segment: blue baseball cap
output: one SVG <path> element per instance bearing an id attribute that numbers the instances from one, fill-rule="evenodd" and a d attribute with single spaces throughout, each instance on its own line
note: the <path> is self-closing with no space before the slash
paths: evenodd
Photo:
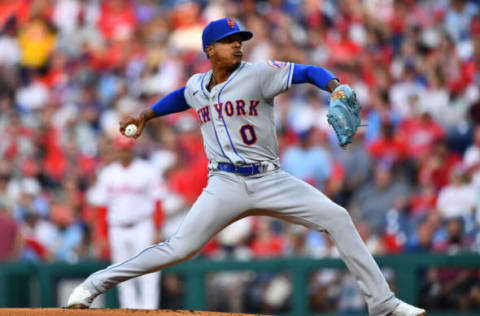
<path id="1" fill-rule="evenodd" d="M 240 34 L 242 38 L 242 42 L 250 39 L 253 37 L 253 33 L 249 31 L 241 30 L 237 23 L 233 19 L 229 18 L 225 18 L 216 20 L 209 23 L 202 32 L 203 50 L 205 51 L 206 46 L 210 45 L 215 42 L 231 35 L 236 34 Z"/>

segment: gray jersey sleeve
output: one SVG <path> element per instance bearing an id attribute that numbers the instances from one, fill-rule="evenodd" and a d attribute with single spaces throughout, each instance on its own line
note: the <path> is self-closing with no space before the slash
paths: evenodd
<path id="1" fill-rule="evenodd" d="M 185 86 L 184 95 L 185 99 L 187 103 L 191 108 L 195 108 L 195 103 L 194 99 L 193 94 L 196 90 L 200 89 L 200 87 L 197 83 L 200 74 L 196 74 L 191 77 L 190 77 Z"/>
<path id="2" fill-rule="evenodd" d="M 258 71 L 258 77 L 260 80 L 260 84 L 262 92 L 263 97 L 268 100 L 271 99 L 282 92 L 287 90 L 291 86 L 293 73 L 293 69 L 294 63 L 277 61 L 271 60 L 266 61 L 268 62 L 262 62 L 255 65 Z"/>

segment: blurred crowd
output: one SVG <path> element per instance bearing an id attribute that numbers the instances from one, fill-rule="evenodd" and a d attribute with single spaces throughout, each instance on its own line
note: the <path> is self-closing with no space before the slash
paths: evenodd
<path id="1" fill-rule="evenodd" d="M 97 212 L 87 198 L 101 169 L 116 159 L 115 139 L 121 117 L 138 113 L 172 90 L 181 87 L 192 74 L 209 70 L 209 63 L 201 49 L 201 33 L 207 22 L 229 15 L 255 34 L 252 40 L 244 43 L 245 60 L 256 62 L 271 59 L 323 66 L 355 89 L 367 127 L 361 127 L 349 150 L 341 150 L 327 121 L 328 94 L 310 85 L 297 85 L 276 98 L 276 119 L 282 168 L 308 182 L 348 209 L 362 237 L 374 255 L 420 252 L 480 252 L 480 1 L 452 0 L 347 0 L 339 1 L 317 0 L 213 0 L 209 1 L 99 0 L 4 0 L 0 2 L 0 241 L 0 260 L 66 261 L 71 262 L 88 259 L 109 259 L 109 253 L 99 240 Z M 207 164 L 195 112 L 189 111 L 152 120 L 136 144 L 136 154 L 152 162 L 163 185 L 162 208 L 166 217 L 162 228 L 163 239 L 171 235 L 207 182 Z M 200 255 L 210 258 L 316 257 L 339 257 L 327 235 L 264 217 L 251 217 L 231 225 L 207 244 Z M 424 274 L 427 304 L 467 309 L 480 307 L 479 271 L 456 272 L 431 269 Z M 363 309 L 365 305 L 354 296 L 345 301 L 332 300 L 325 285 L 341 282 L 329 273 L 311 278 L 312 309 Z M 283 277 L 266 279 L 277 288 L 270 296 L 254 284 L 268 281 L 250 278 L 251 295 L 262 292 L 263 301 L 253 297 L 250 311 L 273 311 L 286 307 L 275 298 L 290 293 Z M 244 277 L 210 279 L 224 289 L 246 281 Z M 461 286 L 462 299 L 447 297 L 448 289 Z M 167 279 L 166 286 L 178 291 L 177 281 Z M 343 278 L 345 294 L 355 281 Z"/>

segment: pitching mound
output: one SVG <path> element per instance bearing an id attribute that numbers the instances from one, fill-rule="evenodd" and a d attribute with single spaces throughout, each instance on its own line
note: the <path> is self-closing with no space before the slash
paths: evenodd
<path id="1" fill-rule="evenodd" d="M 172 310 L 141 310 L 119 309 L 88 309 L 84 310 L 59 308 L 37 308 L 33 309 L 29 308 L 0 308 L 0 316 L 78 316 L 85 316 L 89 315 L 100 316 L 195 316 L 205 316 L 209 315 L 216 316 L 243 316 L 248 314 L 219 313 L 213 312 L 188 311 Z"/>

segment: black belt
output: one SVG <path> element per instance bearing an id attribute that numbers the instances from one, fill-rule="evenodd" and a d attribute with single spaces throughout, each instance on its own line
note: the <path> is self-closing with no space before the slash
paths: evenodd
<path id="1" fill-rule="evenodd" d="M 236 165 L 228 163 L 218 163 L 217 168 L 219 170 L 238 174 L 243 175 L 254 175 L 259 173 L 262 172 L 260 164 L 240 165 Z"/>
<path id="2" fill-rule="evenodd" d="M 120 228 L 132 228 L 137 225 L 151 218 L 152 218 L 153 215 L 148 215 L 150 216 L 146 216 L 131 222 L 128 222 L 117 224 L 110 225 L 113 227 Z"/>

